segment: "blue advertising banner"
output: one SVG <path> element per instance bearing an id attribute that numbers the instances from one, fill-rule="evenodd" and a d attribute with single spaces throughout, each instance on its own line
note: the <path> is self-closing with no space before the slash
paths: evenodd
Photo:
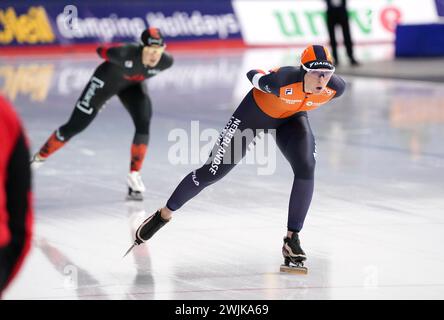
<path id="1" fill-rule="evenodd" d="M 71 1 L 69 5 L 63 4 L 57 1 L 21 2 L 2 1 L 0 5 L 0 45 L 30 45 L 87 43 L 106 42 L 118 42 L 138 40 L 141 32 L 150 25 L 160 28 L 166 40 L 210 40 L 241 39 L 240 25 L 237 20 L 230 1 L 199 1 L 125 2 L 110 2 L 100 1 L 89 4 L 84 1 Z"/>

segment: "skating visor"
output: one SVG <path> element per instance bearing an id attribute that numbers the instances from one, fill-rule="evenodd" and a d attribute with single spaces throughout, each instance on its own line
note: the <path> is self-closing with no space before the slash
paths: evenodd
<path id="1" fill-rule="evenodd" d="M 335 67 L 333 66 L 327 69 L 328 68 L 318 68 L 314 69 L 308 68 L 303 64 L 301 64 L 302 68 L 308 73 L 311 75 L 318 77 L 330 78 L 333 75 L 335 71 Z"/>

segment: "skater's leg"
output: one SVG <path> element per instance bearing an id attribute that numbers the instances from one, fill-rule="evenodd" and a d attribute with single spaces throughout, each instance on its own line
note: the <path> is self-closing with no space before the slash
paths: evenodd
<path id="1" fill-rule="evenodd" d="M 66 144 L 71 138 L 85 129 L 93 120 L 98 112 L 95 112 L 90 115 L 86 115 L 82 112 L 75 108 L 68 122 L 63 125 L 56 130 L 48 139 L 39 151 L 38 155 L 43 158 L 47 158 Z"/>
<path id="2" fill-rule="evenodd" d="M 306 259 L 305 253 L 301 247 L 298 234 L 302 227 L 311 202 L 313 192 L 314 180 L 315 158 L 315 141 L 308 120 L 306 112 L 301 112 L 291 118 L 277 129 L 277 143 L 280 149 L 291 165 L 294 175 L 294 179 L 290 198 L 287 227 L 287 235 L 284 239 L 284 243 L 282 248 L 282 252 L 285 259 L 285 265 L 281 267 L 281 271 L 292 272 L 289 266 L 290 261 L 298 272 L 306 273 L 307 269 L 302 264 Z"/>
<path id="3" fill-rule="evenodd" d="M 40 161 L 40 159 L 45 159 L 65 145 L 66 141 L 65 141 L 64 137 L 59 134 L 59 129 L 55 130 L 40 149 L 36 156 L 38 156 Z"/>
<path id="4" fill-rule="evenodd" d="M 121 101 L 129 113 L 135 126 L 135 132 L 131 147 L 131 154 L 130 171 L 140 171 L 145 157 L 149 140 L 150 122 L 152 114 L 152 107 L 150 99 L 143 84 L 139 83 L 122 90 L 118 95 Z"/>
<path id="5" fill-rule="evenodd" d="M 301 230 L 312 199 L 314 185 L 315 155 L 315 141 L 306 113 L 300 113 L 293 117 L 287 122 L 277 129 L 277 143 L 280 149 L 291 165 L 294 175 L 294 179 L 290 199 L 288 217 L 288 236 L 291 236 L 293 232 L 298 232 Z"/>
<path id="6" fill-rule="evenodd" d="M 71 138 L 82 131 L 92 122 L 103 105 L 110 96 L 110 94 L 103 86 L 104 82 L 94 75 L 93 76 L 76 103 L 75 107 L 67 123 L 66 123 L 60 127 L 52 134 L 34 157 L 38 160 L 44 160 L 66 144 Z"/>
<path id="7" fill-rule="evenodd" d="M 222 132 L 205 165 L 198 169 L 188 174 L 179 184 L 169 199 L 163 212 L 169 213 L 178 209 L 208 186 L 223 178 L 246 154 L 247 148 L 254 139 L 256 135 L 256 129 L 267 129 L 275 120 L 267 116 L 259 109 L 255 103 L 251 91 L 244 99 L 232 116 Z"/>
<path id="8" fill-rule="evenodd" d="M 279 121 L 268 116 L 261 111 L 255 103 L 251 91 L 244 99 L 231 117 L 229 121 L 220 135 L 205 165 L 189 174 L 178 185 L 168 201 L 165 207 L 159 210 L 145 221 L 136 232 L 134 246 L 147 241 L 153 234 L 170 220 L 173 211 L 177 210 L 189 200 L 194 197 L 206 187 L 223 178 L 245 155 L 248 147 L 254 139 L 256 135 L 256 129 L 267 129 L 272 127 L 276 127 Z"/>
<path id="9" fill-rule="evenodd" d="M 129 189 L 128 196 L 128 200 L 143 200 L 143 193 L 145 189 L 140 173 L 144 159 L 146 154 L 149 137 L 149 133 L 150 121 L 152 113 L 152 108 L 150 99 L 146 92 L 144 85 L 140 83 L 136 83 L 120 92 L 118 96 L 130 115 L 135 126 L 135 133 L 132 141 L 131 150 L 130 172 L 128 176 L 128 185 Z"/>
<path id="10" fill-rule="evenodd" d="M 168 201 L 165 207 L 159 210 L 142 224 L 136 232 L 134 245 L 137 245 L 147 240 L 161 227 L 170 220 L 173 211 L 177 210 L 206 187 L 216 182 L 226 175 L 245 155 L 250 144 L 255 138 L 257 129 L 265 129 L 276 128 L 280 121 L 270 117 L 261 111 L 254 101 L 251 90 L 234 113 L 220 135 L 205 165 L 189 174 L 182 180 Z"/>

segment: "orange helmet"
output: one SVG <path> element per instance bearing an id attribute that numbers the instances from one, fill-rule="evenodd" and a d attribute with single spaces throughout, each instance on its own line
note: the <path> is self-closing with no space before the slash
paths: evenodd
<path id="1" fill-rule="evenodd" d="M 319 45 L 310 45 L 306 47 L 301 56 L 301 65 L 303 65 L 304 69 L 327 69 L 334 70 L 334 66 L 332 57 L 329 51 L 325 46 Z"/>

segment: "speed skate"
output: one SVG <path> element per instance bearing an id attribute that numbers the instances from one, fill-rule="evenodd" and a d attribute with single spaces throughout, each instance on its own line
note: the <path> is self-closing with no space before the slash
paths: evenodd
<path id="1" fill-rule="evenodd" d="M 294 232 L 291 237 L 284 237 L 284 243 L 282 248 L 282 252 L 284 259 L 284 264 L 281 265 L 280 270 L 282 272 L 302 274 L 308 274 L 308 268 L 304 266 L 304 261 L 306 260 L 306 256 L 300 245 L 300 242 L 298 233 Z"/>
<path id="2" fill-rule="evenodd" d="M 283 272 L 295 274 L 307 274 L 308 272 L 308 268 L 304 266 L 303 260 L 298 262 L 296 261 L 293 263 L 290 258 L 285 258 L 284 265 L 283 263 L 280 267 L 280 272 Z"/>

